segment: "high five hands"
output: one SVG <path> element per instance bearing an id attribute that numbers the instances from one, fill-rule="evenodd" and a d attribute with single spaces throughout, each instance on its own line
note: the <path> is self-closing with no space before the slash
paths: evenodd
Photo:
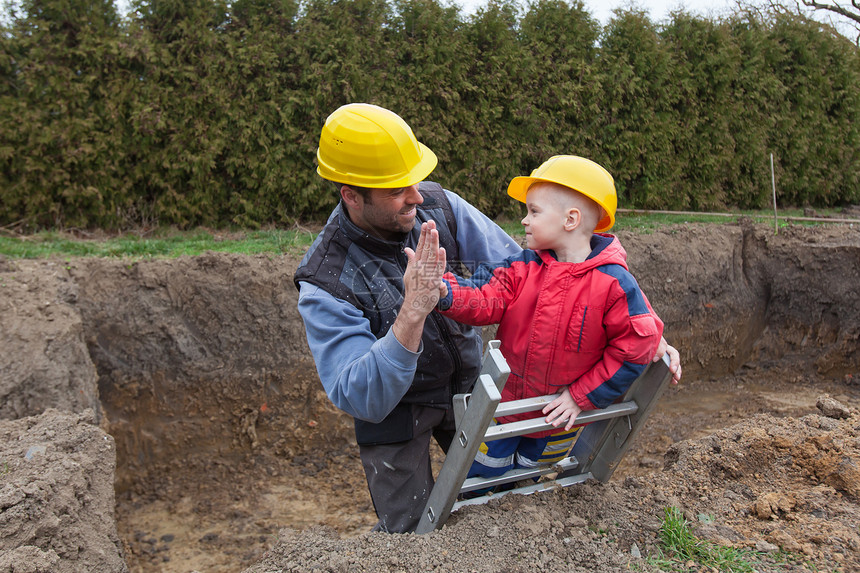
<path id="1" fill-rule="evenodd" d="M 418 243 L 414 251 L 408 247 L 404 249 L 408 262 L 404 277 L 404 299 L 401 311 L 422 313 L 426 316 L 434 309 L 439 299 L 447 295 L 447 287 L 441 279 L 446 267 L 446 254 L 445 249 L 439 246 L 439 234 L 434 221 L 429 221 L 422 224 Z"/>

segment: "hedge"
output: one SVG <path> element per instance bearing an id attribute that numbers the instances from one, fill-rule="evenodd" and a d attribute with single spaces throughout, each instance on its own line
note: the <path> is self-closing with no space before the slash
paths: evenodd
<path id="1" fill-rule="evenodd" d="M 635 8 L 619 11 L 603 28 L 579 1 L 539 0 L 522 9 L 512 2 L 492 0 L 470 17 L 437 0 L 155 0 L 135 2 L 129 17 L 120 17 L 111 1 L 99 0 L 28 0 L 3 19 L 0 58 L 0 225 L 28 231 L 47 228 L 125 229 L 153 225 L 258 227 L 324 219 L 337 198 L 315 173 L 315 149 L 325 117 L 342 104 L 363 100 L 398 112 L 441 159 L 431 178 L 464 196 L 491 216 L 518 215 L 521 207 L 503 193 L 511 177 L 528 173 L 551 155 L 562 153 L 586 155 L 605 165 L 616 178 L 621 207 L 705 210 L 766 207 L 770 200 L 770 154 L 774 154 L 779 202 L 786 206 L 834 207 L 860 200 L 860 49 L 821 23 L 788 14 L 739 14 L 719 20 L 678 11 L 659 24 Z"/>

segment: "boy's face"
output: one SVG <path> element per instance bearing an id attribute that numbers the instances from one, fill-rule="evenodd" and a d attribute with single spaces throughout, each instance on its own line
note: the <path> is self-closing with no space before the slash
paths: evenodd
<path id="1" fill-rule="evenodd" d="M 552 183 L 537 183 L 528 190 L 526 200 L 527 214 L 522 220 L 526 236 L 527 248 L 537 250 L 557 249 L 563 245 L 563 241 L 566 234 L 565 224 L 568 219 L 568 209 L 564 208 L 567 203 L 564 189 Z"/>

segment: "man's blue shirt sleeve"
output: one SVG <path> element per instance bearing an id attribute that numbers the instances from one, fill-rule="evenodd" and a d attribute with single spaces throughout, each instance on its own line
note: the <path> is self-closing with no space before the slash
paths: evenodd
<path id="1" fill-rule="evenodd" d="M 300 282 L 298 309 L 304 321 L 308 343 L 314 358 L 323 387 L 333 404 L 354 417 L 371 422 L 380 422 L 391 412 L 411 386 L 422 347 L 416 354 L 403 347 L 391 331 L 378 340 L 372 334 L 367 320 L 358 309 L 311 284 Z"/>
<path id="2" fill-rule="evenodd" d="M 520 245 L 506 233 L 499 226 L 473 206 L 454 193 L 445 190 L 457 222 L 457 239 L 460 260 L 470 271 L 474 271 L 482 262 L 495 263 L 522 251 Z"/>

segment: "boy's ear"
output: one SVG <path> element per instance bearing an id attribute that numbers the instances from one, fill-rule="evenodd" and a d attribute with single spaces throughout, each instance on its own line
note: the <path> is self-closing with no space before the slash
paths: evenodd
<path id="1" fill-rule="evenodd" d="M 576 229 L 581 225 L 582 221 L 582 212 L 577 208 L 573 207 L 568 210 L 566 218 L 564 223 L 564 227 L 566 231 L 572 231 Z"/>

